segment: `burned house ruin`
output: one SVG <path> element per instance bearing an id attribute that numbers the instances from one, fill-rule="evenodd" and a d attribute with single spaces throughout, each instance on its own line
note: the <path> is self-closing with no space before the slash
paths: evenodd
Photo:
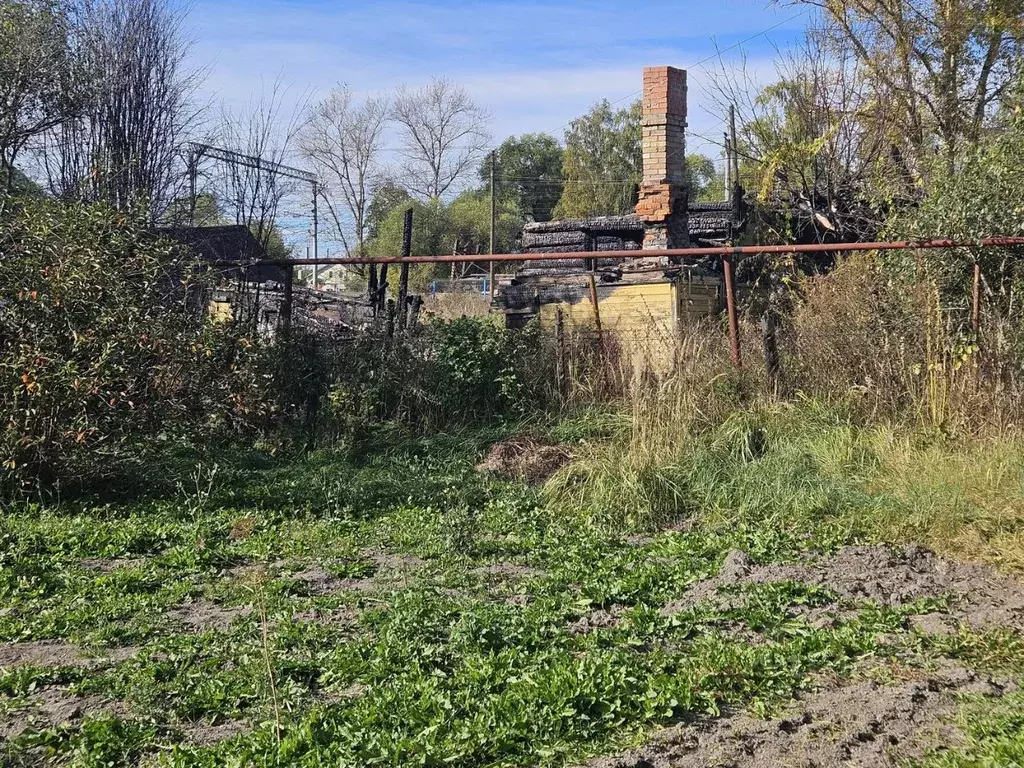
<path id="1" fill-rule="evenodd" d="M 519 270 L 500 279 L 495 304 L 505 313 L 508 326 L 517 327 L 536 317 L 544 327 L 561 322 L 592 326 L 599 317 L 602 328 L 621 334 L 670 335 L 681 322 L 717 313 L 721 305 L 721 267 L 716 258 L 683 265 L 665 257 L 624 259 L 612 258 L 525 261 Z M 686 71 L 669 67 L 651 67 L 643 71 L 642 125 L 643 171 L 635 213 L 630 215 L 532 223 L 525 226 L 520 243 L 523 252 L 529 254 L 676 249 L 724 244 L 730 238 L 731 202 L 688 203 L 685 165 L 687 94 Z M 597 302 L 596 317 L 590 285 L 593 275 Z"/>

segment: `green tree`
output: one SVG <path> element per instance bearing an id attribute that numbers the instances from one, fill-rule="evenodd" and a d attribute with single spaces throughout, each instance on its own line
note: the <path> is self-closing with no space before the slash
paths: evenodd
<path id="1" fill-rule="evenodd" d="M 195 196 L 194 207 L 188 197 L 177 198 L 172 201 L 162 219 L 165 226 L 187 226 L 192 225 L 202 227 L 222 225 L 227 223 L 222 213 L 220 205 L 214 195 L 208 192 L 201 192 Z"/>
<path id="2" fill-rule="evenodd" d="M 450 229 L 449 235 L 457 239 L 456 251 L 465 254 L 489 254 L 490 242 L 490 223 L 491 211 L 489 190 L 471 190 L 462 193 L 447 207 Z M 511 251 L 524 224 L 524 218 L 512 200 L 505 198 L 498 198 L 496 209 L 495 232 L 495 253 L 507 253 Z"/>
<path id="3" fill-rule="evenodd" d="M 564 151 L 555 138 L 542 134 L 523 134 L 507 138 L 496 151 L 496 159 L 499 197 L 510 201 L 525 216 L 534 221 L 549 221 L 563 190 L 563 173 Z M 489 190 L 490 178 L 490 163 L 488 158 L 480 165 L 479 176 L 481 181 Z"/>
<path id="4" fill-rule="evenodd" d="M 412 208 L 413 214 L 412 253 L 419 256 L 437 256 L 451 253 L 457 249 L 457 237 L 453 231 L 447 207 L 439 199 L 423 202 L 409 198 L 390 210 L 376 228 L 376 235 L 367 245 L 369 254 L 376 257 L 397 256 L 401 254 L 403 239 L 405 210 Z M 410 272 L 410 284 L 414 290 L 420 290 L 434 278 L 444 276 L 447 265 L 412 265 Z M 394 288 L 397 284 L 396 272 L 391 270 L 387 281 Z"/>
<path id="5" fill-rule="evenodd" d="M 721 199 L 725 180 L 717 173 L 713 159 L 698 153 L 692 153 L 686 156 L 686 175 L 689 188 L 689 199 L 694 202 L 704 202 Z"/>
<path id="6" fill-rule="evenodd" d="M 413 199 L 410 193 L 402 186 L 394 181 L 389 179 L 380 184 L 374 192 L 367 212 L 367 235 L 370 240 L 376 239 L 380 233 L 380 228 L 384 221 L 395 208 Z"/>
<path id="7" fill-rule="evenodd" d="M 998 128 L 981 140 L 977 146 L 964 148 L 957 156 L 952 170 L 947 167 L 945 158 L 933 158 L 934 169 L 929 170 L 930 181 L 919 204 L 898 213 L 891 225 L 891 236 L 909 239 L 938 237 L 969 241 L 995 236 L 1024 237 L 1024 174 L 1019 173 L 1024 164 L 1024 98 L 1020 94 L 1018 105 L 1002 109 Z M 944 306 L 957 306 L 966 309 L 975 258 L 981 263 L 988 306 L 1005 316 L 1020 303 L 1021 280 L 1024 276 L 1015 248 L 933 250 L 920 262 L 898 254 L 887 259 L 889 271 L 912 281 L 920 280 L 922 269 L 944 292 Z"/>
<path id="8" fill-rule="evenodd" d="M 874 100 L 888 103 L 887 127 L 892 141 L 908 156 L 912 170 L 924 165 L 938 144 L 948 164 L 952 163 L 961 144 L 977 142 L 993 110 L 1007 96 L 1021 70 L 1024 35 L 1024 2 L 1018 0 L 845 0 L 797 0 L 821 10 L 824 37 L 832 46 L 829 57 L 836 62 L 852 56 L 870 83 Z"/>
<path id="9" fill-rule="evenodd" d="M 70 25 L 64 9 L 54 0 L 3 0 L 0 4 L 0 191 L 13 184 L 15 160 L 29 141 L 61 124 L 74 112 L 76 99 L 75 65 L 69 41 Z"/>
<path id="10" fill-rule="evenodd" d="M 642 176 L 642 156 L 641 103 L 637 102 L 627 108 L 616 111 L 606 99 L 593 107 L 588 113 L 572 122 L 566 134 L 563 167 L 565 189 L 554 211 L 555 218 L 581 218 L 604 215 L 618 215 L 632 212 L 636 204 L 638 186 Z"/>

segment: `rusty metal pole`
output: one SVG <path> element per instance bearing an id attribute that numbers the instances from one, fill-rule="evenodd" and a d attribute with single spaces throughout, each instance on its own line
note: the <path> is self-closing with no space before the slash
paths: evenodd
<path id="1" fill-rule="evenodd" d="M 602 328 L 596 283 L 595 274 L 592 270 L 589 275 L 589 283 L 590 297 L 593 308 L 594 314 L 595 325 L 598 336 L 599 344 L 601 341 L 603 332 Z"/>
<path id="2" fill-rule="evenodd" d="M 731 255 L 724 255 L 722 259 L 727 312 L 728 316 L 731 357 L 736 368 L 741 368 L 742 362 L 739 333 L 732 259 Z"/>
<path id="3" fill-rule="evenodd" d="M 600 353 L 603 349 L 603 331 L 601 321 L 598 295 L 596 281 L 597 257 L 586 260 L 585 264 L 589 267 L 589 273 L 588 277 L 590 297 L 593 309 L 595 325 L 598 339 L 598 349 Z M 596 241 L 592 233 L 588 232 L 586 236 L 586 247 L 588 251 L 593 252 L 596 250 Z"/>
<path id="4" fill-rule="evenodd" d="M 980 262 L 976 257 L 973 267 L 972 315 L 971 316 L 971 323 L 972 329 L 976 337 L 980 332 L 980 314 L 981 292 L 981 269 Z"/>

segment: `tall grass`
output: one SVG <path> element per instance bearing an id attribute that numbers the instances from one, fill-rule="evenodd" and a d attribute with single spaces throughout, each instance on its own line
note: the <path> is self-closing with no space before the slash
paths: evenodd
<path id="1" fill-rule="evenodd" d="M 610 527 L 649 527 L 700 518 L 713 526 L 762 525 L 794 529 L 830 528 L 845 539 L 920 541 L 953 557 L 979 558 L 1010 569 L 1024 569 L 1024 433 L 1018 427 L 1021 394 L 1010 375 L 1018 367 L 1004 346 L 968 343 L 944 313 L 935 288 L 926 283 L 904 290 L 892 283 L 871 259 L 856 259 L 827 277 L 811 279 L 801 287 L 782 338 L 786 397 L 770 384 L 749 342 L 744 372 L 733 371 L 726 355 L 727 344 L 717 325 L 688 328 L 677 339 L 672 365 L 663 370 L 618 358 L 610 375 L 625 383 L 616 395 L 630 425 L 614 440 L 583 445 L 576 460 L 549 481 L 544 491 L 550 503 Z M 748 321 L 746 340 L 756 337 Z"/>

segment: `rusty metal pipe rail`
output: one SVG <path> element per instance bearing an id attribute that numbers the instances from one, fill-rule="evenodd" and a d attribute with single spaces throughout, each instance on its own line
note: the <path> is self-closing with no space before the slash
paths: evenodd
<path id="1" fill-rule="evenodd" d="M 255 261 L 249 262 L 226 260 L 215 262 L 224 266 L 258 265 L 295 266 L 340 265 L 454 263 L 481 262 L 493 260 L 507 262 L 606 259 L 610 258 L 631 260 L 664 257 L 691 258 L 709 256 L 732 256 L 804 253 L 836 253 L 843 252 L 959 248 L 1024 247 L 1024 237 L 990 237 L 974 241 L 946 239 L 940 239 L 822 244 L 723 246 L 691 248 L 686 249 L 594 251 L 526 254 L 461 255 L 393 257 L 334 257 Z"/>

